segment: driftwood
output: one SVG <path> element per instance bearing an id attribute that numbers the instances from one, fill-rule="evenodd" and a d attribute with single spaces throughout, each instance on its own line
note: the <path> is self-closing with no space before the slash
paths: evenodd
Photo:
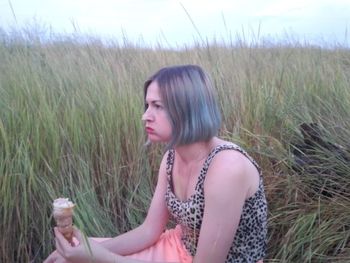
<path id="1" fill-rule="evenodd" d="M 342 192 L 346 190 L 344 184 L 346 176 L 350 178 L 349 169 L 346 169 L 346 166 L 350 165 L 350 153 L 348 149 L 329 140 L 317 123 L 302 123 L 299 128 L 303 137 L 302 142 L 292 144 L 293 162 L 292 169 L 298 173 L 310 176 L 311 174 L 316 189 L 320 194 L 330 197 L 336 192 Z"/>

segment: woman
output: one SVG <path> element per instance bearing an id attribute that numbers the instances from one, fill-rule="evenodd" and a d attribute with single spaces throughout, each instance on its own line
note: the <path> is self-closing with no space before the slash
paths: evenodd
<path id="1" fill-rule="evenodd" d="M 55 229 L 57 251 L 50 255 L 46 262 L 89 262 L 92 258 L 96 262 L 116 262 L 120 263 L 145 262 L 189 262 L 200 263 L 239 262 L 262 262 L 266 247 L 266 234 L 267 208 L 260 168 L 252 158 L 238 146 L 217 137 L 221 119 L 213 87 L 207 75 L 199 66 L 189 65 L 163 68 L 146 81 L 144 86 L 145 110 L 142 118 L 150 143 L 166 143 L 167 148 L 160 165 L 157 185 L 145 221 L 138 227 L 117 237 L 101 242 L 90 240 L 90 251 L 76 228 L 74 234 L 81 244 L 72 248 L 59 232 Z M 178 224 L 174 229 L 164 230 L 171 216 Z"/>

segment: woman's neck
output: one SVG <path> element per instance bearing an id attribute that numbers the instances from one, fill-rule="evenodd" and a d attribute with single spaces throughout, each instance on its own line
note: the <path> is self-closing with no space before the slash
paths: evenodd
<path id="1" fill-rule="evenodd" d="M 213 148 L 219 144 L 219 139 L 215 137 L 214 137 L 208 141 L 202 142 L 198 142 L 186 145 L 177 146 L 174 148 L 177 156 L 184 164 L 188 164 L 200 162 L 209 155 L 209 154 Z"/>

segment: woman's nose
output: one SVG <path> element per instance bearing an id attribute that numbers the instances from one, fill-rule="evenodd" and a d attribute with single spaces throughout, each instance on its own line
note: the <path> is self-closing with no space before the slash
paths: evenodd
<path id="1" fill-rule="evenodd" d="M 143 114 L 142 117 L 142 121 L 148 121 L 152 120 L 151 114 L 149 108 L 147 109 L 146 110 Z"/>

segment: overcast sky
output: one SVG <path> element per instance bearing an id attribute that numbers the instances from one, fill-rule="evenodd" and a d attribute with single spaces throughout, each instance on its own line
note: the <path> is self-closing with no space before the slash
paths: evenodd
<path id="1" fill-rule="evenodd" d="M 119 42 L 125 35 L 130 42 L 153 44 L 160 43 L 165 46 L 181 46 L 185 44 L 189 45 L 201 38 L 209 41 L 215 37 L 218 41 L 240 38 L 279 39 L 298 39 L 309 43 L 330 44 L 338 43 L 342 45 L 350 46 L 350 39 L 348 30 L 350 26 L 350 0 L 180 0 L 47 0 L 0 0 L 0 27 L 6 30 L 31 26 L 35 23 L 47 28 L 51 27 L 54 33 L 71 34 L 75 31 L 85 34 L 98 36 L 102 38 L 111 38 Z"/>

